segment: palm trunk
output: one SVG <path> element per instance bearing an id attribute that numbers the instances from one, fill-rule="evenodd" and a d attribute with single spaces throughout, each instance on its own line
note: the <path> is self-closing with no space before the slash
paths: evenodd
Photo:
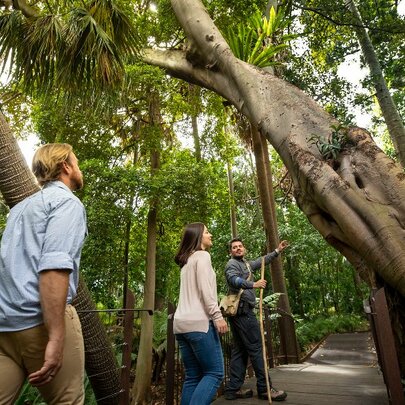
<path id="1" fill-rule="evenodd" d="M 259 193 L 266 235 L 268 251 L 273 251 L 279 244 L 278 230 L 272 181 L 271 168 L 268 156 L 267 140 L 259 133 L 257 129 L 251 126 L 251 131 L 253 143 L 253 149 L 256 161 L 256 166 L 258 181 Z M 279 299 L 278 306 L 284 315 L 291 316 L 291 312 L 282 264 L 281 255 L 273 260 L 270 267 L 271 271 L 271 278 L 274 292 L 282 294 Z M 286 316 L 280 317 L 280 332 L 282 339 L 286 344 L 284 348 L 285 352 L 284 354 L 289 362 L 298 362 L 297 351 L 297 343 L 294 325 Z"/>
<path id="2" fill-rule="evenodd" d="M 150 403 L 151 397 L 152 365 L 153 319 L 145 310 L 141 317 L 141 331 L 140 342 L 136 367 L 136 376 L 133 391 L 133 399 L 132 404 L 142 405 Z M 154 202 L 151 206 L 148 213 L 147 236 L 146 269 L 146 277 L 144 289 L 144 300 L 143 309 L 154 309 L 155 286 L 156 272 L 156 249 L 157 227 L 157 202 Z M 155 164 L 158 164 L 158 152 L 153 152 Z"/>
<path id="3" fill-rule="evenodd" d="M 0 190 L 4 198 L 6 204 L 11 208 L 28 196 L 36 192 L 40 189 L 31 171 L 28 167 L 19 147 L 3 114 L 0 111 Z"/>
<path id="4" fill-rule="evenodd" d="M 133 395 L 132 404 L 140 405 L 149 404 L 151 400 L 152 362 L 153 338 L 153 319 L 146 310 L 141 315 L 141 332 L 134 384 L 132 391 Z M 143 309 L 154 310 L 155 306 L 156 261 L 157 220 L 158 208 L 158 200 L 156 197 L 151 199 L 148 215 L 147 232 L 146 271 L 144 290 L 144 298 Z M 158 95 L 154 92 L 150 97 L 149 115 L 151 124 L 157 127 L 161 124 Z M 159 145 L 157 141 L 152 147 L 151 156 L 151 174 L 153 177 L 160 166 L 160 160 Z"/>
<path id="5" fill-rule="evenodd" d="M 110 397 L 107 401 L 101 403 L 116 404 L 119 400 L 120 384 L 118 366 L 112 348 L 100 319 L 96 313 L 78 312 L 82 327 L 86 353 L 85 359 L 86 371 L 91 383 L 96 398 Z M 40 189 L 32 173 L 29 169 L 8 124 L 5 119 L 4 115 L 0 112 L 0 190 L 7 204 L 11 207 Z M 88 290 L 81 277 L 80 279 L 78 293 L 73 303 L 77 310 L 91 310 L 95 308 Z"/>

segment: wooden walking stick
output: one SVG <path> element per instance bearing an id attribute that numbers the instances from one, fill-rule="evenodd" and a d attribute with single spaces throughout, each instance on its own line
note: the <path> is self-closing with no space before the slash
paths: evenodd
<path id="1" fill-rule="evenodd" d="M 260 327 L 262 343 L 262 348 L 264 367 L 266 383 L 268 399 L 268 403 L 270 404 L 272 403 L 271 394 L 271 390 L 269 382 L 268 373 L 267 355 L 266 348 L 264 332 L 263 317 L 263 288 L 260 289 L 259 311 L 260 323 Z M 265 259 L 263 255 L 261 263 L 261 279 L 264 279 L 265 269 Z"/>

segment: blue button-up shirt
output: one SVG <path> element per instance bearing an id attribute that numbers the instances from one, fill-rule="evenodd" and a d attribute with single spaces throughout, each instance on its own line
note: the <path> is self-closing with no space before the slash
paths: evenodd
<path id="1" fill-rule="evenodd" d="M 67 303 L 70 303 L 76 294 L 78 284 L 80 256 L 84 240 L 87 233 L 86 216 L 84 206 L 65 184 L 59 181 L 55 181 L 46 184 L 43 189 L 19 203 L 11 209 L 1 243 L 0 262 L 0 332 L 24 330 L 43 323 L 39 292 L 39 272 L 46 270 L 66 270 L 70 271 Z"/>

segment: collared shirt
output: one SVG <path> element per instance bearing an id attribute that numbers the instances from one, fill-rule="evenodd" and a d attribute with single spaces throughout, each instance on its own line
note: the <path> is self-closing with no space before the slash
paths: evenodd
<path id="1" fill-rule="evenodd" d="M 254 307 L 256 302 L 256 294 L 253 288 L 254 283 L 252 275 L 251 282 L 247 280 L 251 271 L 254 272 L 261 268 L 261 257 L 258 258 L 252 261 L 247 261 L 242 257 L 232 257 L 228 262 L 225 268 L 225 276 L 229 289 L 229 293 L 232 294 L 238 293 L 242 287 L 244 290 L 240 300 L 248 302 L 251 307 Z M 276 250 L 264 256 L 266 265 L 268 264 L 279 255 Z"/>
<path id="2" fill-rule="evenodd" d="M 22 201 L 11 209 L 1 243 L 0 260 L 0 332 L 24 330 L 43 323 L 39 292 L 39 275 L 42 270 L 70 270 L 67 303 L 70 303 L 76 294 L 78 284 L 80 256 L 84 240 L 87 232 L 85 207 L 66 185 L 58 180 L 46 184 L 43 189 Z"/>

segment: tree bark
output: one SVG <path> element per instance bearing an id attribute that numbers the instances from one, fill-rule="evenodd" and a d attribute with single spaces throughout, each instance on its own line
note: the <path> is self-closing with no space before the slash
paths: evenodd
<path id="1" fill-rule="evenodd" d="M 4 198 L 6 204 L 11 208 L 28 196 L 36 192 L 40 189 L 32 172 L 28 167 L 26 162 L 7 122 L 3 114 L 0 111 L 0 190 Z"/>
<path id="2" fill-rule="evenodd" d="M 376 96 L 389 133 L 400 162 L 403 167 L 405 167 L 405 128 L 401 117 L 389 90 L 382 71 L 379 61 L 367 31 L 364 27 L 360 13 L 353 0 L 345 0 L 355 20 L 354 29 L 361 47 L 364 58 L 370 70 L 371 79 L 376 91 Z"/>
<path id="3" fill-rule="evenodd" d="M 100 401 L 99 403 L 116 404 L 119 400 L 119 393 L 121 389 L 117 362 L 104 328 L 97 313 L 79 312 L 85 346 L 85 366 L 96 398 L 109 397 L 107 402 Z M 29 169 L 7 122 L 4 115 L 0 112 L 0 190 L 7 204 L 11 207 L 36 192 L 40 189 L 32 173 Z M 88 290 L 81 277 L 79 283 L 78 293 L 73 302 L 77 310 L 91 310 L 95 308 Z"/>
<path id="4" fill-rule="evenodd" d="M 152 365 L 153 337 L 153 318 L 149 315 L 147 311 L 143 311 L 141 317 L 141 334 L 137 362 L 136 366 L 135 381 L 133 388 L 133 397 L 132 404 L 143 405 L 149 404 L 151 400 Z M 157 226 L 157 212 L 155 207 L 151 207 L 148 214 L 147 237 L 146 272 L 146 277 L 144 289 L 144 300 L 143 309 L 154 309 L 155 281 L 156 244 Z"/>
<path id="5" fill-rule="evenodd" d="M 290 295 L 292 303 L 296 302 L 296 311 L 293 313 L 299 313 L 300 317 L 305 318 L 305 311 L 300 282 L 299 265 L 295 258 L 291 258 L 291 256 L 287 255 L 286 260 L 287 265 L 286 268 L 286 272 L 290 287 L 294 291 Z"/>

